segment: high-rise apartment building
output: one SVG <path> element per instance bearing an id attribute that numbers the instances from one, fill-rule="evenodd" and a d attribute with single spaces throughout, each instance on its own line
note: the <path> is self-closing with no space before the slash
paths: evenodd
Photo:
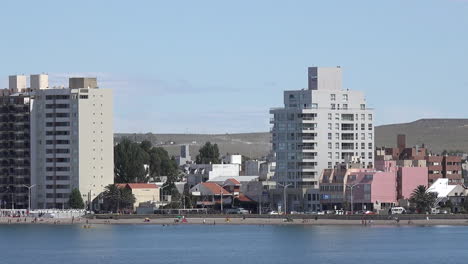
<path id="1" fill-rule="evenodd" d="M 79 189 L 85 202 L 91 201 L 104 190 L 105 186 L 113 183 L 113 138 L 112 93 L 110 89 L 98 89 L 96 78 L 70 78 L 68 88 L 49 88 L 47 75 L 42 74 L 30 76 L 30 87 L 26 89 L 26 76 L 9 76 L 10 88 L 2 90 L 0 101 L 0 124 L 2 135 L 0 142 L 1 164 L 0 186 L 3 200 L 13 196 L 18 207 L 27 208 L 27 186 L 32 186 L 32 208 L 68 208 L 68 201 L 71 191 L 75 188 Z"/>
<path id="2" fill-rule="evenodd" d="M 0 208 L 28 208 L 28 190 L 27 186 L 30 186 L 30 126 L 29 122 L 30 118 L 30 97 L 17 93 L 9 95 L 6 93 L 0 97 L 0 190 L 1 194 L 0 199 Z"/>
<path id="3" fill-rule="evenodd" d="M 308 89 L 284 91 L 284 107 L 271 109 L 272 119 L 272 141 L 277 160 L 275 177 L 276 181 L 282 185 L 289 185 L 287 192 L 287 210 L 308 211 L 320 210 L 318 186 L 320 175 L 325 168 L 332 168 L 338 164 L 352 161 L 361 163 L 361 167 L 373 167 L 374 138 L 373 115 L 373 110 L 368 107 L 363 93 L 342 88 L 342 69 L 338 67 L 331 68 L 312 67 L 308 68 Z"/>

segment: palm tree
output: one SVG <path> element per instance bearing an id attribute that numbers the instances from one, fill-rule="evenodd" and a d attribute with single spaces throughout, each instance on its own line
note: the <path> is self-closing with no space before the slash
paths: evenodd
<path id="1" fill-rule="evenodd" d="M 437 198 L 437 194 L 433 192 L 428 192 L 426 186 L 420 185 L 412 192 L 412 194 L 410 200 L 410 202 L 415 204 L 418 213 L 424 213 L 430 210 L 430 209 L 434 204 Z"/>

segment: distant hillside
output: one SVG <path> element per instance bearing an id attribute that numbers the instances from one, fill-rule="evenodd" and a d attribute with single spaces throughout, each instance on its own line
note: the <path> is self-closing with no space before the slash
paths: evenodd
<path id="1" fill-rule="evenodd" d="M 251 133 L 229 134 L 215 134 L 211 135 L 205 134 L 154 134 L 150 133 L 144 134 L 122 134 L 118 133 L 114 136 L 117 143 L 124 137 L 128 137 L 133 140 L 136 141 L 150 140 L 154 145 L 163 147 L 168 151 L 170 155 L 179 155 L 180 151 L 180 146 L 184 144 L 190 144 L 190 152 L 193 159 L 198 153 L 199 148 L 208 141 L 212 143 L 217 143 L 220 149 L 220 153 L 223 154 L 229 153 L 234 155 L 238 153 L 253 158 L 260 158 L 268 154 L 271 148 L 270 145 L 270 133 Z"/>
<path id="2" fill-rule="evenodd" d="M 400 133 L 406 134 L 408 146 L 419 145 L 425 144 L 432 152 L 440 153 L 444 150 L 461 150 L 468 153 L 468 119 L 423 119 L 408 123 L 385 125 L 376 127 L 376 146 L 396 146 L 396 136 Z M 167 149 L 170 155 L 178 155 L 181 144 L 190 144 L 190 150 L 192 157 L 195 157 L 200 147 L 207 141 L 218 144 L 222 154 L 229 153 L 233 154 L 238 153 L 253 158 L 259 158 L 268 154 L 271 148 L 270 141 L 271 137 L 269 133 L 262 132 L 258 133 L 224 134 L 205 135 L 207 134 L 154 134 L 150 133 L 144 134 L 115 134 L 115 139 L 117 143 L 124 137 L 128 137 L 136 141 L 149 140 L 155 145 L 162 146 Z"/>
<path id="3" fill-rule="evenodd" d="M 432 152 L 439 153 L 445 150 L 461 150 L 468 153 L 468 119 L 422 119 L 408 123 L 385 125 L 376 127 L 376 146 L 396 146 L 396 134 L 406 134 L 407 144 L 409 146 L 425 144 Z"/>

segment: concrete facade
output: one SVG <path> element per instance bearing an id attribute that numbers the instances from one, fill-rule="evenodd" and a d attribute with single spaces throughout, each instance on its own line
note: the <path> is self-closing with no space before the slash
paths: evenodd
<path id="1" fill-rule="evenodd" d="M 359 161 L 362 167 L 373 167 L 374 159 L 374 141 L 373 110 L 368 108 L 363 92 L 342 89 L 341 67 L 323 68 L 311 67 L 308 71 L 309 89 L 289 91 L 284 91 L 284 107 L 271 109 L 272 137 L 273 149 L 276 153 L 276 165 L 275 180 L 279 183 L 292 185 L 288 191 L 288 209 L 298 211 L 310 211 L 319 209 L 319 202 L 307 199 L 309 195 L 319 188 L 319 178 L 323 169 L 331 168 L 344 162 Z"/>
<path id="2" fill-rule="evenodd" d="M 34 208 L 67 208 L 69 195 L 72 189 L 79 188 L 85 202 L 90 202 L 103 191 L 105 186 L 113 183 L 113 112 L 112 91 L 108 89 L 86 88 L 56 88 L 48 89 L 44 88 L 32 92 L 31 115 L 31 142 L 31 169 L 35 172 L 32 178 L 32 184 L 37 184 L 33 191 L 32 199 Z M 73 78 L 78 83 L 86 83 L 88 78 Z"/>
<path id="3" fill-rule="evenodd" d="M 29 194 L 27 186 L 30 186 L 31 182 L 30 157 L 30 99 L 28 95 L 16 93 L 15 94 L 5 95 L 0 97 L 0 191 L 2 194 L 0 197 L 0 206 L 3 208 L 9 208 L 24 209 L 28 208 L 28 202 Z"/>

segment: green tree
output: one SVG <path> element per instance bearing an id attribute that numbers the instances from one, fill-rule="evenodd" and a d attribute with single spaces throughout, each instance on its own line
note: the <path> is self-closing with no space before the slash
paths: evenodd
<path id="1" fill-rule="evenodd" d="M 468 199 L 466 198 L 464 198 L 462 205 L 464 212 L 464 213 L 468 213 Z"/>
<path id="2" fill-rule="evenodd" d="M 428 192 L 426 187 L 422 185 L 419 185 L 413 192 L 410 199 L 410 202 L 415 204 L 418 213 L 423 213 L 428 212 L 435 202 L 437 197 L 437 194 L 432 192 Z"/>
<path id="3" fill-rule="evenodd" d="M 217 144 L 211 144 L 210 142 L 206 142 L 204 146 L 200 148 L 199 153 L 196 157 L 196 163 L 199 164 L 208 164 L 210 163 L 215 164 L 219 164 L 220 162 L 220 156 L 218 146 Z"/>
<path id="4" fill-rule="evenodd" d="M 71 192 L 69 200 L 69 207 L 73 209 L 84 209 L 84 204 L 80 191 L 76 188 L 74 188 Z"/>
<path id="5" fill-rule="evenodd" d="M 149 161 L 150 173 L 151 177 L 155 178 L 159 176 L 163 176 L 174 177 L 178 176 L 178 167 L 175 159 L 171 158 L 168 153 L 164 148 L 160 147 L 153 147 L 149 152 Z M 176 179 L 172 180 L 176 182 Z"/>
<path id="6" fill-rule="evenodd" d="M 114 147 L 114 164 L 115 182 L 122 183 L 139 183 L 148 181 L 147 172 L 144 167 L 144 164 L 148 162 L 149 158 L 148 153 L 143 150 L 140 145 L 131 141 L 127 138 L 124 138 L 118 145 Z"/>
<path id="7" fill-rule="evenodd" d="M 111 184 L 105 187 L 105 191 L 103 193 L 104 207 L 111 211 L 116 212 L 120 210 L 132 207 L 136 200 L 130 189 L 123 187 L 119 187 L 115 184 Z"/>
<path id="8" fill-rule="evenodd" d="M 150 141 L 146 140 L 145 140 L 140 143 L 140 147 L 147 153 L 149 153 L 152 148 L 152 143 Z"/>

